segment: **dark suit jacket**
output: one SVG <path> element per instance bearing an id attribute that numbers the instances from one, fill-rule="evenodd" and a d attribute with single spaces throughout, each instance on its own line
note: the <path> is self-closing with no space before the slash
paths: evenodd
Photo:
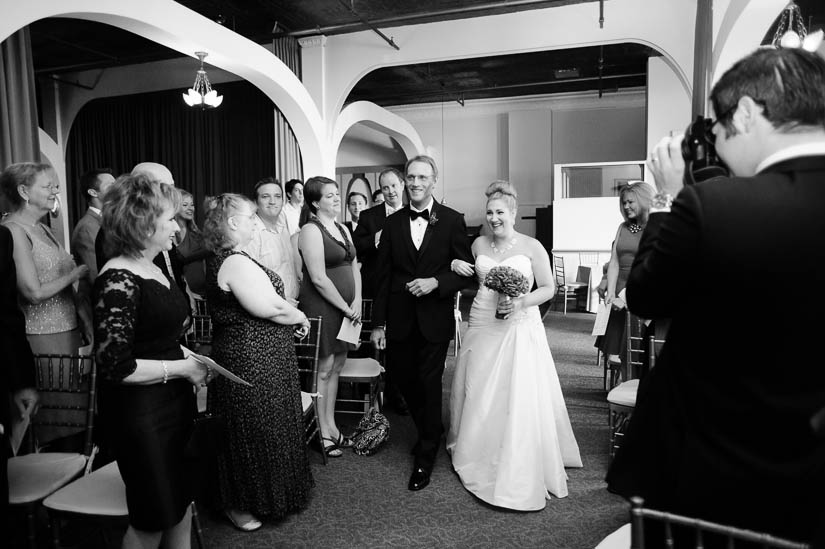
<path id="1" fill-rule="evenodd" d="M 386 209 L 383 203 L 360 212 L 359 222 L 353 234 L 353 239 L 358 259 L 361 266 L 362 294 L 363 298 L 371 298 L 375 296 L 376 282 L 376 261 L 378 253 L 374 239 L 377 232 L 383 229 L 386 219 Z"/>
<path id="2" fill-rule="evenodd" d="M 89 279 L 92 283 L 97 276 L 98 270 L 95 247 L 96 240 L 101 224 L 101 216 L 90 209 L 87 209 L 86 213 L 81 217 L 72 232 L 71 239 L 71 252 L 74 256 L 77 263 L 87 265 L 90 271 Z"/>
<path id="3" fill-rule="evenodd" d="M 472 284 L 472 277 L 460 277 L 449 269 L 453 258 L 473 262 L 469 239 L 466 235 L 466 227 L 462 214 L 434 201 L 433 211 L 437 221 L 428 224 L 420 249 L 416 250 L 411 237 L 409 207 L 405 207 L 387 218 L 380 241 L 377 260 L 377 275 L 378 285 L 374 306 L 374 321 L 376 325 L 386 324 L 388 340 L 402 340 L 407 337 L 415 322 L 427 341 L 434 343 L 448 341 L 454 336 L 453 298 L 456 292 Z M 435 277 L 439 284 L 437 289 L 429 294 L 418 298 L 409 293 L 405 284 L 413 279 Z"/>
<path id="4" fill-rule="evenodd" d="M 782 162 L 751 178 L 714 179 L 681 190 L 669 214 L 652 214 L 641 241 L 627 285 L 627 302 L 632 312 L 646 318 L 669 317 L 673 321 L 657 363 L 641 385 L 629 429 L 608 474 L 609 488 L 623 495 L 642 495 L 650 506 L 802 540 L 808 538 L 825 505 L 825 439 L 816 437 L 809 419 L 825 405 L 825 363 L 822 343 L 825 325 L 825 157 L 805 157 Z"/>
<path id="5" fill-rule="evenodd" d="M 13 243 L 10 231 L 5 226 L 0 226 L 0 351 L 0 356 L 0 421 L 6 428 L 4 438 L 8 436 L 10 426 L 11 412 L 9 399 L 12 394 L 26 387 L 35 387 L 33 355 L 26 336 L 24 316 L 19 307 L 15 264 L 13 258 Z M 0 465 L 5 466 L 4 461 Z"/>

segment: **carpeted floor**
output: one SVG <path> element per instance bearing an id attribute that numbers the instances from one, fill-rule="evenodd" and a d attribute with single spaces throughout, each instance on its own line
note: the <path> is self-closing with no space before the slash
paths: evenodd
<path id="1" fill-rule="evenodd" d="M 622 499 L 606 491 L 604 482 L 608 453 L 607 408 L 602 383 L 602 368 L 595 364 L 596 354 L 590 334 L 594 316 L 586 313 L 550 311 L 545 318 L 548 338 L 584 464 L 582 469 L 569 469 L 569 497 L 550 500 L 543 511 L 525 513 L 503 510 L 485 504 L 466 491 L 451 468 L 448 456 L 442 447 L 429 487 L 419 492 L 409 492 L 406 487 L 412 463 L 409 451 L 415 438 L 411 419 L 386 411 L 392 428 L 389 443 L 374 456 L 366 457 L 349 452 L 323 466 L 319 452 L 311 451 L 315 486 L 310 504 L 306 510 L 277 523 L 267 523 L 256 533 L 242 533 L 233 528 L 226 519 L 203 504 L 198 504 L 206 548 L 426 547 L 453 548 L 499 547 L 584 549 L 593 547 L 608 534 L 627 521 L 628 507 Z M 455 359 L 450 355 L 443 383 L 446 413 Z M 113 528 L 109 531 L 109 547 L 118 547 L 123 529 Z M 42 516 L 41 547 L 48 547 L 48 528 Z M 97 535 L 78 546 L 97 547 L 105 545 Z M 358 418 L 349 415 L 353 427 Z M 470 308 L 467 298 L 461 308 Z M 14 546 L 22 537 L 15 536 Z"/>
<path id="2" fill-rule="evenodd" d="M 496 547 L 591 548 L 627 520 L 627 507 L 622 499 L 607 492 L 603 479 L 606 471 L 608 450 L 607 410 L 602 383 L 602 369 L 596 365 L 593 338 L 589 335 L 594 316 L 586 313 L 559 313 L 550 311 L 545 318 L 549 340 L 584 463 L 583 469 L 569 469 L 569 498 L 550 500 L 543 511 L 526 513 L 502 510 L 485 504 L 466 491 L 451 468 L 448 456 L 442 447 L 429 487 L 417 493 L 408 491 L 406 486 L 411 466 L 410 448 L 415 439 L 411 419 L 387 412 L 392 428 L 389 444 L 374 456 L 366 457 L 348 453 L 324 466 L 318 453 L 313 451 L 313 472 L 316 484 L 309 508 L 276 524 L 267 524 L 255 533 L 239 533 L 223 518 L 205 509 L 200 510 L 208 548 L 321 547 Z M 455 359 L 450 357 L 443 384 L 445 414 Z"/>

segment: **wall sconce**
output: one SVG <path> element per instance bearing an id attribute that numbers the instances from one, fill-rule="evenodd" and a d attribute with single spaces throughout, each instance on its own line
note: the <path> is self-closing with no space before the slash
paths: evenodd
<path id="1" fill-rule="evenodd" d="M 204 109 L 207 108 L 216 108 L 222 103 L 223 97 L 218 95 L 216 91 L 212 89 L 210 83 L 203 66 L 204 59 L 208 54 L 205 52 L 194 52 L 200 61 L 200 67 L 196 74 L 196 78 L 192 87 L 181 95 L 188 106 L 193 107 L 199 106 Z"/>

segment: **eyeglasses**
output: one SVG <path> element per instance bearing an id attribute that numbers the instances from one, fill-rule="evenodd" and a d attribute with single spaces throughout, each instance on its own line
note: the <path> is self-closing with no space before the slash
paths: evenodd
<path id="1" fill-rule="evenodd" d="M 727 120 L 732 117 L 739 105 L 738 99 L 733 105 L 726 110 L 714 120 L 709 118 L 705 119 L 706 135 L 707 139 L 712 143 L 715 143 L 716 139 L 716 135 L 712 132 L 716 124 L 722 124 Z M 762 100 L 752 98 L 753 102 L 762 107 L 762 115 L 765 117 L 769 116 L 766 102 Z"/>

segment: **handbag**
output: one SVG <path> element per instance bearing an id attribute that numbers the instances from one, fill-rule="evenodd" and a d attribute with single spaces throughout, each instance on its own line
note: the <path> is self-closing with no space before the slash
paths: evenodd
<path id="1" fill-rule="evenodd" d="M 356 454 L 361 455 L 372 455 L 379 450 L 382 445 L 389 439 L 390 425 L 388 419 L 374 408 L 370 408 L 361 419 L 351 438 L 353 442 L 353 449 Z"/>

